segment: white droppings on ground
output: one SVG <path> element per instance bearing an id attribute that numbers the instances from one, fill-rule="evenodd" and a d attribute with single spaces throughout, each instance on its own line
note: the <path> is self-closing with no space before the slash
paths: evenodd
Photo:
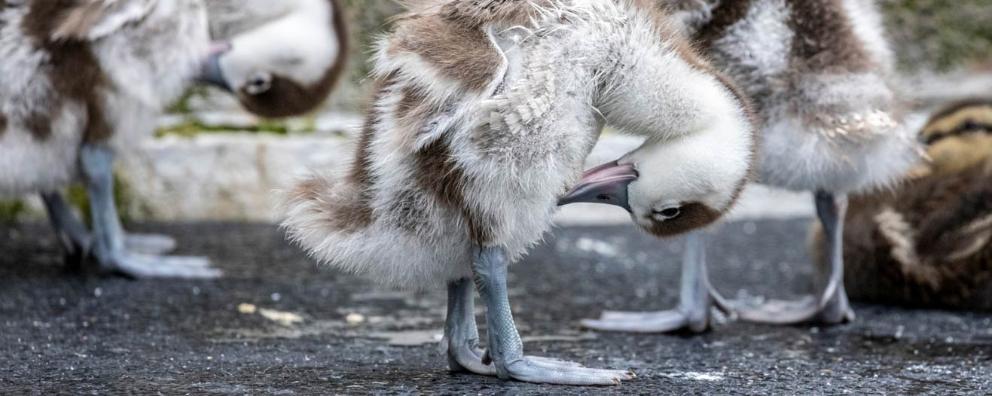
<path id="1" fill-rule="evenodd" d="M 240 313 L 245 314 L 253 314 L 257 312 L 257 306 L 253 304 L 247 303 L 240 303 L 237 308 Z"/>
<path id="2" fill-rule="evenodd" d="M 283 326 L 289 327 L 303 322 L 303 318 L 301 315 L 291 312 L 281 311 L 270 309 L 262 308 L 257 311 L 261 316 Z"/>
<path id="3" fill-rule="evenodd" d="M 617 256 L 617 250 L 615 246 L 607 242 L 589 238 L 579 238 L 576 242 L 576 246 L 580 251 L 591 252 L 607 257 L 613 257 Z"/>
<path id="4" fill-rule="evenodd" d="M 296 313 L 264 308 L 260 308 L 254 304 L 246 303 L 242 303 L 237 306 L 238 313 L 249 315 L 257 314 L 269 320 L 286 327 L 290 327 L 303 322 L 303 317 Z"/>
<path id="5" fill-rule="evenodd" d="M 346 322 L 350 325 L 358 325 L 366 321 L 366 319 L 364 315 L 357 313 L 350 313 L 345 317 Z"/>

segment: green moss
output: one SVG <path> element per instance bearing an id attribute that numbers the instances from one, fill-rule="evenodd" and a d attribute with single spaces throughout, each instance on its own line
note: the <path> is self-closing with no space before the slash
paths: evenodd
<path id="1" fill-rule="evenodd" d="M 206 95 L 206 87 L 195 85 L 187 90 L 177 101 L 167 108 L 168 113 L 188 114 L 192 113 L 191 103 L 190 103 L 193 97 L 201 96 L 201 97 Z"/>
<path id="2" fill-rule="evenodd" d="M 156 131 L 155 137 L 173 136 L 190 137 L 205 133 L 217 133 L 244 132 L 264 133 L 278 135 L 287 135 L 293 132 L 285 121 L 277 120 L 262 120 L 251 126 L 208 125 L 189 117 L 185 121 L 179 124 L 165 128 L 161 128 Z M 308 119 L 307 130 L 313 130 L 313 121 Z"/>
<path id="3" fill-rule="evenodd" d="M 0 203 L 0 224 L 8 224 L 15 223 L 27 210 L 26 206 L 22 200 L 2 200 Z"/>

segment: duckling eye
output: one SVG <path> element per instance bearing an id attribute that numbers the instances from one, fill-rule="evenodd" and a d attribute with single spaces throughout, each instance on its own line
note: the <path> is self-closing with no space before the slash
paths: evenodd
<path id="1" fill-rule="evenodd" d="M 681 209 L 678 207 L 669 207 L 662 209 L 653 211 L 655 218 L 662 221 L 672 219 L 678 217 L 681 213 Z"/>
<path id="2" fill-rule="evenodd" d="M 271 76 L 267 73 L 258 73 L 247 80 L 245 88 L 245 92 L 251 95 L 257 95 L 268 91 L 271 87 Z"/>

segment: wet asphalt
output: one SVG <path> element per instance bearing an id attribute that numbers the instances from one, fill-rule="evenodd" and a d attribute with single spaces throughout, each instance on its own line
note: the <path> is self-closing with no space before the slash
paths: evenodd
<path id="1" fill-rule="evenodd" d="M 388 289 L 315 265 L 284 240 L 278 229 L 271 225 L 198 223 L 194 224 L 136 224 L 131 229 L 177 236 L 182 254 L 208 255 L 227 275 L 212 281 L 138 281 L 66 271 L 51 233 L 42 225 L 0 225 L 0 394 L 540 394 L 992 394 L 992 318 L 991 314 L 922 310 L 855 304 L 858 316 L 854 323 L 833 327 L 775 327 L 726 321 L 704 335 L 638 335 L 583 332 L 576 322 L 603 309 L 664 309 L 676 304 L 681 242 L 659 241 L 628 226 L 560 228 L 523 261 L 511 267 L 510 296 L 528 353 L 578 361 L 592 367 L 633 368 L 639 377 L 618 387 L 586 388 L 524 384 L 446 371 L 446 362 L 435 341 L 443 324 L 444 298 L 442 291 L 410 292 Z M 809 288 L 811 272 L 804 248 L 806 220 L 764 220 L 730 223 L 716 230 L 708 242 L 711 277 L 725 295 L 795 297 Z"/>

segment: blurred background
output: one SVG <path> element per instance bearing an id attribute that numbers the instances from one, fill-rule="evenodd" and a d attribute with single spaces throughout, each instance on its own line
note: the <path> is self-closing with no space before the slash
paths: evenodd
<path id="1" fill-rule="evenodd" d="M 343 0 L 350 26 L 350 56 L 347 74 L 321 110 L 304 117 L 279 120 L 260 119 L 243 111 L 231 97 L 204 87 L 193 88 L 162 117 L 155 140 L 147 142 L 139 152 L 125 159 L 118 170 L 118 201 L 125 220 L 239 220 L 269 222 L 277 218 L 272 191 L 285 187 L 303 171 L 340 167 L 350 159 L 350 138 L 359 130 L 371 83 L 367 77 L 371 44 L 389 27 L 390 18 L 403 10 L 393 1 Z M 966 97 L 992 94 L 992 0 L 881 0 L 881 4 L 900 68 L 899 86 L 910 104 L 919 124 L 935 106 Z M 759 186 L 750 189 L 734 217 L 792 217 L 812 214 L 806 195 L 769 190 Z M 611 208 L 574 206 L 561 214 L 562 223 L 627 222 L 626 215 Z M 608 160 L 638 144 L 638 140 L 607 131 L 588 163 L 595 164 Z M 0 201 L 0 223 L 41 217 L 39 203 L 29 200 Z M 70 194 L 78 204 L 86 197 L 79 190 Z"/>

